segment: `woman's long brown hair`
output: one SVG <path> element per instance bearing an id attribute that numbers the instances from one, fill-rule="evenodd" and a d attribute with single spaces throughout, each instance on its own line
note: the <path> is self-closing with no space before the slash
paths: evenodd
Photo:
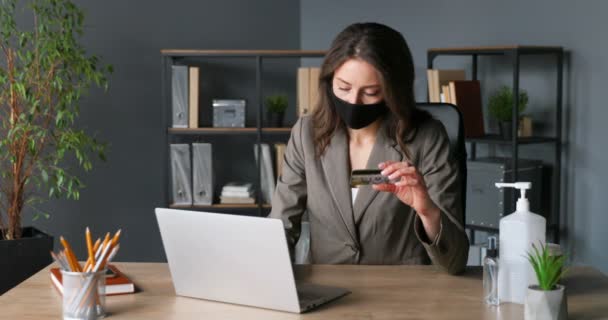
<path id="1" fill-rule="evenodd" d="M 394 138 L 405 155 L 411 159 L 406 146 L 408 133 L 414 131 L 418 125 L 430 118 L 429 114 L 415 108 L 415 101 L 413 88 L 414 78 L 414 67 L 411 53 L 403 36 L 397 31 L 387 26 L 376 23 L 357 23 L 349 26 L 337 35 L 327 53 L 320 70 L 319 87 L 319 99 L 313 115 L 313 137 L 315 144 L 316 157 L 323 155 L 329 144 L 332 136 L 336 130 L 343 130 L 346 126 L 337 113 L 331 99 L 333 77 L 336 69 L 349 59 L 356 58 L 361 59 L 372 65 L 379 73 L 385 103 L 390 111 L 390 121 L 387 131 L 387 135 Z"/>

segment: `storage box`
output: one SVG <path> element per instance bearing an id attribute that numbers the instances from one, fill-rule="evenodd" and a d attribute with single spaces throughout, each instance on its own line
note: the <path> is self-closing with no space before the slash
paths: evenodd
<path id="1" fill-rule="evenodd" d="M 245 127 L 245 123 L 246 109 L 245 111 L 246 104 L 245 100 L 239 99 L 232 100 L 228 99 L 215 99 L 212 101 L 213 111 L 213 127 Z"/>
<path id="2" fill-rule="evenodd" d="M 500 218 L 511 213 L 515 210 L 515 203 L 512 198 L 512 193 L 516 192 L 516 198 L 519 198 L 519 190 L 510 188 L 499 189 L 495 186 L 495 182 L 510 182 L 512 172 L 510 159 L 500 158 L 478 158 L 476 161 L 467 161 L 467 172 L 466 221 L 467 225 L 498 229 Z M 531 211 L 546 217 L 548 213 L 548 208 L 542 208 L 542 161 L 520 159 L 518 163 L 518 181 L 528 181 L 532 183 L 532 188 L 526 192 L 526 196 L 529 200 Z"/>

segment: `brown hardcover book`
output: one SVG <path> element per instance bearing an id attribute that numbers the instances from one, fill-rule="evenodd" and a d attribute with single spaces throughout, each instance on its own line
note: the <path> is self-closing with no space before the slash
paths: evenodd
<path id="1" fill-rule="evenodd" d="M 135 287 L 133 282 L 113 264 L 109 264 L 107 269 L 111 269 L 114 272 L 115 276 L 110 277 L 106 277 L 106 287 L 105 291 L 107 296 L 114 295 L 126 294 L 135 292 Z M 63 295 L 62 276 L 59 268 L 55 267 L 50 269 L 50 273 L 52 282 L 58 291 Z"/>
<path id="2" fill-rule="evenodd" d="M 199 67 L 189 67 L 189 128 L 198 128 L 199 126 Z"/>
<path id="3" fill-rule="evenodd" d="M 429 102 L 433 102 L 436 98 L 436 96 L 438 88 L 435 88 L 437 74 L 437 70 L 433 69 L 427 69 L 427 74 L 428 92 L 429 98 L 428 96 Z"/>
<path id="4" fill-rule="evenodd" d="M 430 98 L 430 102 L 437 102 L 437 103 L 441 102 L 440 97 L 442 85 L 448 85 L 450 81 L 465 80 L 465 70 L 434 70 L 435 73 L 436 71 L 436 75 L 433 79 L 434 83 L 433 82 L 434 94 L 428 98 Z M 453 102 L 453 97 L 450 97 L 452 100 Z"/>
<path id="5" fill-rule="evenodd" d="M 480 85 L 479 80 L 471 80 L 465 81 L 462 80 L 458 81 L 452 81 L 449 83 L 450 93 L 449 93 L 452 103 L 456 105 L 462 114 L 464 123 L 465 137 L 470 138 L 483 136 L 485 134 L 483 118 Z"/>
<path id="6" fill-rule="evenodd" d="M 308 114 L 312 114 L 312 113 L 316 107 L 318 100 L 320 69 L 319 67 L 310 67 L 309 70 L 309 109 Z"/>
<path id="7" fill-rule="evenodd" d="M 298 103 L 297 108 L 298 112 L 298 116 L 303 116 L 309 114 L 310 94 L 310 89 L 309 91 L 310 83 L 310 68 L 300 67 L 302 68 L 298 68 L 297 77 L 297 99 Z"/>
<path id="8" fill-rule="evenodd" d="M 286 144 L 282 143 L 277 143 L 279 144 L 275 144 L 276 156 L 277 180 L 282 174 L 283 164 L 283 163 L 285 148 L 286 148 Z"/>

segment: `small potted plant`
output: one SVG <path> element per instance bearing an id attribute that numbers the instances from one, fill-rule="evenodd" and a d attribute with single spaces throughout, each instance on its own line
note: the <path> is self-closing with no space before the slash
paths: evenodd
<path id="1" fill-rule="evenodd" d="M 267 120 L 270 127 L 283 127 L 283 122 L 285 111 L 288 106 L 288 100 L 287 95 L 283 94 L 274 94 L 276 95 L 271 95 L 266 98 L 267 114 Z"/>
<path id="2" fill-rule="evenodd" d="M 512 139 L 512 126 L 513 106 L 514 102 L 512 89 L 507 86 L 503 86 L 502 88 L 490 96 L 488 105 L 489 105 L 489 114 L 498 121 L 501 136 L 506 139 Z M 519 96 L 519 103 L 518 107 L 520 116 L 526 108 L 528 103 L 528 95 L 526 91 L 520 89 Z"/>
<path id="3" fill-rule="evenodd" d="M 528 289 L 524 309 L 524 313 L 525 319 L 533 320 L 549 319 L 558 320 L 567 319 L 567 303 L 565 287 L 558 283 L 565 274 L 566 270 L 564 267 L 565 255 L 553 255 L 550 251 L 548 246 L 541 243 L 540 249 L 533 244 L 533 251 L 528 253 L 527 257 L 533 268 L 539 284 L 529 286 Z"/>

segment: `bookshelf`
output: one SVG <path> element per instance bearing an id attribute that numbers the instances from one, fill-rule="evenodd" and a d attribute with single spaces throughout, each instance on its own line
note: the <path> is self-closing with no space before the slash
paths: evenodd
<path id="1" fill-rule="evenodd" d="M 171 203 L 171 175 L 169 147 L 171 143 L 185 139 L 190 139 L 194 141 L 211 137 L 240 137 L 252 142 L 251 149 L 242 152 L 251 152 L 254 144 L 257 144 L 257 153 L 262 155 L 261 144 L 270 141 L 276 141 L 287 142 L 291 131 L 290 126 L 280 128 L 264 126 L 263 115 L 264 105 L 263 101 L 264 63 L 281 59 L 320 58 L 325 56 L 326 51 L 300 50 L 210 50 L 188 49 L 161 49 L 161 97 L 162 133 L 164 150 L 163 161 L 163 202 L 167 207 L 194 210 L 207 210 L 226 211 L 239 214 L 265 216 L 271 207 L 269 203 L 263 203 L 261 187 L 262 173 L 262 161 L 257 161 L 256 181 L 252 181 L 256 187 L 256 204 L 220 204 L 215 202 L 220 191 L 214 188 L 214 203 L 210 205 L 175 205 Z M 217 61 L 218 58 L 223 59 L 245 60 L 252 67 L 248 76 L 253 75 L 254 79 L 253 83 L 255 95 L 253 99 L 247 101 L 247 113 L 255 112 L 255 124 L 249 123 L 243 128 L 219 128 L 208 126 L 204 126 L 197 128 L 172 128 L 171 115 L 171 66 L 176 65 L 188 65 L 193 61 Z M 200 102 L 199 111 L 204 102 Z M 294 69 L 294 77 L 298 71 Z M 291 89 L 295 92 L 296 86 Z"/>
<path id="2" fill-rule="evenodd" d="M 553 233 L 555 243 L 559 243 L 561 227 L 561 212 L 560 208 L 561 182 L 562 122 L 563 105 L 562 101 L 563 91 L 563 71 L 564 49 L 559 46 L 507 45 L 505 46 L 462 47 L 446 48 L 432 48 L 427 50 L 427 69 L 433 69 L 435 59 L 441 56 L 470 56 L 472 65 L 472 79 L 477 81 L 478 73 L 478 58 L 485 56 L 502 56 L 510 62 L 512 70 L 512 86 L 514 98 L 519 96 L 520 62 L 523 56 L 534 55 L 542 55 L 554 58 L 557 71 L 556 88 L 556 100 L 554 113 L 556 128 L 554 136 L 544 137 L 546 136 L 518 137 L 519 113 L 519 99 L 514 99 L 512 117 L 512 139 L 507 140 L 497 135 L 488 135 L 477 138 L 470 138 L 466 140 L 470 145 L 470 160 L 475 160 L 477 156 L 476 151 L 477 144 L 504 145 L 510 146 L 511 154 L 510 158 L 512 171 L 509 182 L 517 181 L 518 175 L 519 145 L 550 144 L 554 146 L 554 155 L 555 167 L 553 176 L 551 212 L 547 214 L 548 222 L 547 230 Z M 497 228 L 491 228 L 467 225 L 468 229 L 492 232 L 498 232 Z M 516 202 L 516 192 L 512 192 L 512 203 Z"/>

